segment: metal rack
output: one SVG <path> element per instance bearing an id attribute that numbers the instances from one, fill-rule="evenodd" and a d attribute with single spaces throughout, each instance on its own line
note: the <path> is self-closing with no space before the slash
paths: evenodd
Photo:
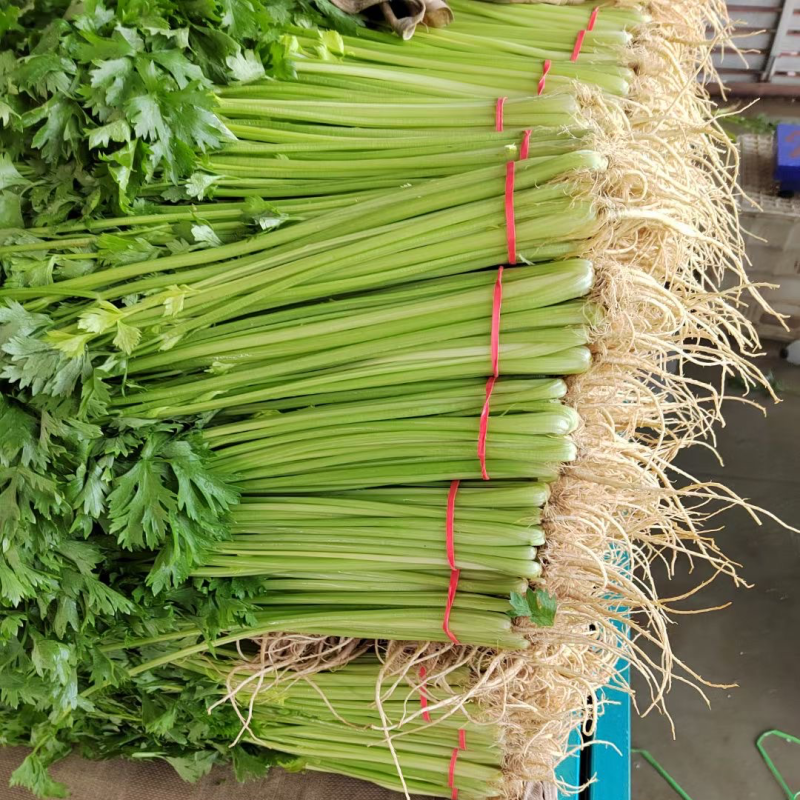
<path id="1" fill-rule="evenodd" d="M 737 45 L 746 52 L 739 54 L 730 50 L 716 49 L 713 56 L 714 63 L 725 83 L 730 85 L 734 92 L 752 94 L 756 96 L 800 94 L 800 0 L 731 0 L 728 4 L 728 11 L 732 20 L 739 23 Z"/>
<path id="2" fill-rule="evenodd" d="M 763 295 L 776 311 L 787 316 L 787 331 L 774 316 L 767 314 L 754 302 L 748 302 L 746 313 L 762 337 L 786 341 L 800 338 L 800 196 L 780 197 L 778 185 L 773 178 L 775 167 L 775 137 L 770 134 L 745 134 L 738 137 L 741 160 L 741 172 L 740 181 L 743 194 L 739 202 L 742 225 L 747 234 L 745 238 L 749 261 L 748 274 L 753 282 L 779 285 L 774 289 L 763 289 Z"/>

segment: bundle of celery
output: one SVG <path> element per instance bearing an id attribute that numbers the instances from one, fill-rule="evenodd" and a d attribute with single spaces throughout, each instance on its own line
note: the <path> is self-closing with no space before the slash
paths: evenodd
<path id="1" fill-rule="evenodd" d="M 433 277 L 493 266 L 507 258 L 507 243 L 504 229 L 504 166 L 469 170 L 410 189 L 407 196 L 384 195 L 236 243 L 186 252 L 183 246 L 172 249 L 130 237 L 70 237 L 60 241 L 11 244 L 0 249 L 0 256 L 10 258 L 7 270 L 14 277 L 16 256 L 35 251 L 87 251 L 85 273 L 75 277 L 60 275 L 56 268 L 45 271 L 31 288 L 23 276 L 22 287 L 2 289 L 0 298 L 28 300 L 28 309 L 40 312 L 59 300 L 62 304 L 50 312 L 55 320 L 73 321 L 86 311 L 85 304 L 65 303 L 64 299 L 86 297 L 104 301 L 128 299 L 118 311 L 127 325 L 151 326 L 165 313 L 198 314 L 246 292 L 251 303 L 240 297 L 224 312 L 203 318 L 203 325 L 222 321 L 245 312 L 381 286 L 422 277 Z M 586 240 L 593 232 L 597 215 L 580 177 L 604 168 L 605 159 L 590 151 L 577 152 L 518 164 L 516 184 L 517 246 L 520 259 L 543 260 L 575 252 L 574 240 Z"/>
<path id="2" fill-rule="evenodd" d="M 495 273 L 477 272 L 441 280 L 408 284 L 400 289 L 265 314 L 219 324 L 189 336 L 171 349 L 137 357 L 136 351 L 124 362 L 125 376 L 139 388 L 112 400 L 112 405 L 136 416 L 168 417 L 293 396 L 301 406 L 317 393 L 414 383 L 436 378 L 470 378 L 485 375 L 490 364 L 491 307 Z M 589 263 L 576 260 L 520 268 L 509 272 L 505 280 L 500 353 L 508 375 L 570 374 L 584 369 L 588 359 L 583 328 L 591 316 L 580 302 L 563 302 L 579 298 L 591 288 L 592 272 Z M 174 317 L 177 328 L 200 327 L 186 312 L 192 297 Z M 254 310 L 253 294 L 241 296 L 246 311 Z M 213 315 L 233 315 L 234 300 Z"/>
<path id="3" fill-rule="evenodd" d="M 339 632 L 330 612 L 344 610 L 351 622 L 368 610 L 374 623 L 371 637 L 400 638 L 398 625 L 417 630 L 424 625 L 432 639 L 447 641 L 440 623 L 450 576 L 443 533 L 448 489 L 434 486 L 421 488 L 408 487 L 351 491 L 328 495 L 260 496 L 246 495 L 233 514 L 233 539 L 218 546 L 217 554 L 194 574 L 205 577 L 269 576 L 259 584 L 264 595 L 253 599 L 260 607 L 283 613 L 313 610 L 324 620 L 318 631 Z M 545 483 L 492 482 L 491 486 L 464 482 L 460 488 L 456 505 L 456 560 L 461 572 L 451 628 L 460 641 L 473 642 L 479 636 L 474 623 L 479 616 L 486 627 L 496 626 L 496 643 L 507 641 L 507 617 L 511 612 L 506 599 L 513 593 L 524 596 L 529 582 L 542 573 L 535 551 L 544 542 L 539 509 L 548 497 Z M 472 620 L 460 620 L 461 611 L 472 611 Z M 402 609 L 407 618 L 399 621 L 393 609 Z M 432 626 L 421 621 L 433 619 Z"/>
<path id="4" fill-rule="evenodd" d="M 396 679 L 384 690 L 380 705 L 384 723 L 376 707 L 375 692 L 381 665 L 375 658 L 362 657 L 339 670 L 321 673 L 308 680 L 288 682 L 255 694 L 256 681 L 245 672 L 237 674 L 237 701 L 244 706 L 253 700 L 253 713 L 245 739 L 250 743 L 295 756 L 305 768 L 362 778 L 395 791 L 405 791 L 436 797 L 452 797 L 455 786 L 459 797 L 476 799 L 496 796 L 501 784 L 503 759 L 500 729 L 482 717 L 478 704 L 469 702 L 448 714 L 444 708 L 426 712 L 427 721 L 420 717 L 418 697 L 421 691 L 432 706 L 469 685 L 469 670 L 452 671 L 447 677 L 447 687 Z M 221 660 L 193 659 L 183 665 L 212 679 L 223 679 L 225 656 L 234 666 L 243 666 L 235 654 L 221 654 Z M 379 728 L 391 724 L 391 742 L 403 779 L 399 775 L 385 735 Z M 243 664 L 257 673 L 256 664 Z M 414 713 L 417 719 L 407 720 Z"/>
<path id="5" fill-rule="evenodd" d="M 533 96 L 540 78 L 531 67 L 549 59 L 552 63 L 545 90 L 569 88 L 575 80 L 613 94 L 625 94 L 633 74 L 628 63 L 630 56 L 631 30 L 643 23 L 641 10 L 605 7 L 595 19 L 591 30 L 586 30 L 594 10 L 594 4 L 580 4 L 577 8 L 555 9 L 537 3 L 518 10 L 465 1 L 458 3 L 456 23 L 445 31 L 420 32 L 411 43 L 399 43 L 367 30 L 357 37 L 328 34 L 316 35 L 294 28 L 288 56 L 300 82 L 340 88 L 336 82 L 353 78 L 365 90 L 379 91 L 373 80 L 391 80 L 393 92 L 412 92 L 422 97 L 460 96 L 496 98 L 500 87 L 507 96 Z M 580 59 L 575 57 L 576 35 L 584 29 Z"/>
<path id="6" fill-rule="evenodd" d="M 510 100 L 505 105 L 503 133 L 495 131 L 496 105 L 488 100 L 465 102 L 433 99 L 421 104 L 390 97 L 382 102 L 352 102 L 352 92 L 343 91 L 336 101 L 321 102 L 297 101 L 271 97 L 272 86 L 267 83 L 258 96 L 259 86 L 248 87 L 248 100 L 220 98 L 220 109 L 239 141 L 210 156 L 186 187 L 189 192 L 223 197 L 257 195 L 274 200 L 288 196 L 347 195 L 357 200 L 364 191 L 398 187 L 514 159 L 518 156 L 525 129 L 533 129 L 526 138 L 529 157 L 542 158 L 579 149 L 583 133 L 574 126 L 579 105 L 571 94 Z M 295 136 L 303 136 L 300 142 L 285 141 Z"/>
<path id="7" fill-rule="evenodd" d="M 475 384 L 460 386 L 457 391 L 431 387 L 423 394 L 414 393 L 414 383 L 395 391 L 392 399 L 329 405 L 241 423 L 208 427 L 203 435 L 215 450 L 215 466 L 221 471 L 238 475 L 238 484 L 245 493 L 345 489 L 341 483 L 354 484 L 353 488 L 401 483 L 390 476 L 410 462 L 420 465 L 414 480 L 419 483 L 444 479 L 438 473 L 451 471 L 456 479 L 481 478 L 474 447 L 483 402 L 479 395 L 484 388 Z M 573 410 L 550 400 L 538 401 L 549 382 L 510 380 L 500 383 L 489 421 L 492 436 L 487 445 L 487 470 L 497 477 L 549 479 L 549 467 L 571 459 L 572 448 L 565 438 L 578 424 Z M 444 461 L 450 465 L 445 469 L 439 466 Z M 503 471 L 520 474 L 499 475 Z M 365 418 L 359 420 L 363 406 Z"/>
<path id="8" fill-rule="evenodd" d="M 582 41 L 583 58 L 574 60 L 575 32 L 588 20 L 584 9 L 554 16 L 547 7 L 526 9 L 522 16 L 468 3 L 459 21 L 443 35 L 433 31 L 402 44 L 368 32 L 356 37 L 293 28 L 284 42 L 285 57 L 296 74 L 296 82 L 260 82 L 218 89 L 219 108 L 227 129 L 238 139 L 205 161 L 186 187 L 190 195 L 283 197 L 292 194 L 341 193 L 397 185 L 397 178 L 416 181 L 507 157 L 502 150 L 519 145 L 524 129 L 535 127 L 529 141 L 534 158 L 577 146 L 581 136 L 579 105 L 571 94 L 574 79 L 616 95 L 626 95 L 633 71 L 621 62 L 631 38 L 626 30 L 642 22 L 639 12 L 609 8 Z M 535 96 L 539 79 L 531 64 L 549 63 L 540 98 Z M 506 99 L 500 131 L 496 131 L 498 86 Z M 361 153 L 358 160 L 351 158 L 355 148 Z"/>

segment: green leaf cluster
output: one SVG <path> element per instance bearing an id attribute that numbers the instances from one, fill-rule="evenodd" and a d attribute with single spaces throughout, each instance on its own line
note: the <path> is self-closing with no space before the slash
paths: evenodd
<path id="1" fill-rule="evenodd" d="M 529 619 L 533 624 L 542 627 L 550 627 L 554 626 L 557 607 L 557 602 L 555 597 L 542 588 L 537 589 L 530 589 L 524 594 L 512 592 L 510 596 L 511 609 L 508 613 L 511 617 L 516 618 L 520 617 Z"/>
<path id="2" fill-rule="evenodd" d="M 161 181 L 165 188 L 194 172 L 206 152 L 220 148 L 231 136 L 215 111 L 214 85 L 249 81 L 287 70 L 278 41 L 287 25 L 310 27 L 323 23 L 343 30 L 352 29 L 356 23 L 327 0 L 278 0 L 266 4 L 256 0 L 137 0 L 9 0 L 0 11 L 0 153 L 0 228 L 21 227 L 20 202 L 31 209 L 37 224 L 54 224 L 104 208 L 129 213 L 143 183 Z"/>

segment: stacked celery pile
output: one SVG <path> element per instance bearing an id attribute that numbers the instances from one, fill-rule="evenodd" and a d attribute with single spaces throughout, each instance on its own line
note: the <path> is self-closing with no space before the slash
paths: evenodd
<path id="1" fill-rule="evenodd" d="M 43 794 L 58 792 L 44 768 L 77 742 L 95 756 L 145 751 L 176 759 L 200 747 L 203 767 L 227 757 L 225 725 L 187 734 L 206 697 L 183 669 L 225 660 L 225 644 L 274 631 L 378 639 L 447 641 L 514 649 L 527 647 L 522 619 L 552 624 L 552 599 L 538 589 L 541 509 L 561 466 L 576 456 L 570 436 L 581 422 L 562 401 L 566 377 L 589 368 L 588 332 L 601 315 L 587 300 L 595 275 L 582 254 L 604 221 L 593 188 L 606 160 L 594 151 L 584 92 L 624 95 L 632 73 L 624 60 L 637 12 L 604 7 L 572 61 L 577 33 L 587 27 L 594 6 L 513 8 L 459 0 L 454 27 L 403 43 L 375 31 L 349 35 L 264 19 L 240 35 L 231 27 L 224 71 L 214 67 L 205 33 L 190 19 L 186 35 L 166 35 L 183 11 L 136 21 L 133 7 L 94 4 L 25 41 L 26 11 L 16 14 L 6 34 L 18 52 L 13 120 L 21 120 L 21 141 L 2 156 L 0 444 L 2 642 L 0 646 L 3 737 L 37 747 L 13 779 Z M 383 738 L 369 727 L 372 701 L 347 682 L 374 683 L 374 664 L 317 678 L 348 701 L 363 730 L 346 731 L 297 688 L 288 697 L 319 722 L 288 720 L 258 697 L 258 739 L 318 767 L 397 786 L 393 765 L 379 745 L 366 762 L 351 753 Z M 449 797 L 448 784 L 431 775 L 442 770 L 444 723 L 405 738 L 404 773 L 412 791 Z M 501 762 L 493 735 L 476 733 L 463 777 L 463 797 L 491 796 Z M 44 172 L 74 163 L 80 179 L 59 204 Z M 36 127 L 53 108 L 72 115 L 59 133 Z M 41 58 L 47 48 L 62 47 L 62 81 Z M 202 126 L 192 131 L 188 107 L 202 98 Z M 444 622 L 454 568 L 460 571 L 448 626 Z M 448 502 L 454 483 L 453 541 L 447 542 Z M 487 412 L 484 464 L 479 457 L 481 418 Z M 487 383 L 497 360 L 498 377 L 487 405 Z M 262 751 L 245 749 L 248 758 L 269 761 Z M 117 733 L 100 732 L 110 717 Z"/>

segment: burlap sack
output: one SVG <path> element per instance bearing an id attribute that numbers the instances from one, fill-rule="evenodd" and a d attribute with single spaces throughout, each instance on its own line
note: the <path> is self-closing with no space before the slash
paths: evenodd
<path id="1" fill-rule="evenodd" d="M 394 4 L 385 0 L 331 0 L 336 6 L 347 13 L 356 14 L 375 8 L 396 33 L 404 39 L 411 39 L 418 24 L 436 28 L 448 26 L 453 19 L 453 14 L 445 0 L 398 0 Z"/>
<path id="2" fill-rule="evenodd" d="M 219 767 L 193 785 L 184 782 L 168 763 L 162 762 L 134 762 L 118 759 L 102 762 L 91 762 L 73 755 L 52 768 L 53 777 L 69 785 L 72 800 L 402 800 L 402 795 L 353 779 L 322 773 L 288 773 L 276 767 L 262 780 L 238 784 L 228 769 Z M 26 790 L 8 787 L 8 777 L 25 756 L 24 748 L 3 748 L 0 752 L 0 800 L 33 800 L 33 796 Z M 413 800 L 426 800 L 415 795 Z"/>
<path id="3" fill-rule="evenodd" d="M 218 768 L 195 784 L 187 784 L 164 762 L 135 762 L 118 759 L 104 762 L 89 762 L 74 755 L 53 767 L 52 772 L 55 778 L 67 784 L 71 791 L 71 800 L 402 800 L 402 795 L 361 781 L 323 773 L 288 773 L 278 768 L 273 769 L 265 779 L 244 784 L 237 783 L 228 769 Z M 9 776 L 24 758 L 26 751 L 22 748 L 1 748 L 0 753 L 0 800 L 32 800 L 32 795 L 25 790 L 8 786 Z M 529 787 L 524 800 L 558 800 L 554 788 L 537 785 Z M 427 800 L 414 794 L 414 800 Z"/>

